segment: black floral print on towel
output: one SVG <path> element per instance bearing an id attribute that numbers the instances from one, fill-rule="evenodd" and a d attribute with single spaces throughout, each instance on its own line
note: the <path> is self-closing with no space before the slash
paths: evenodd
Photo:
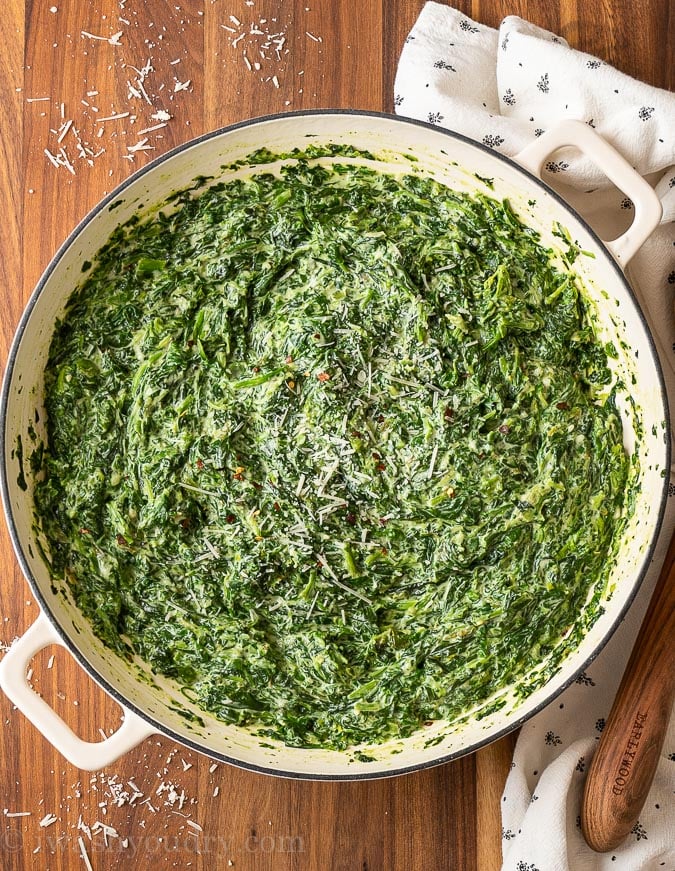
<path id="1" fill-rule="evenodd" d="M 503 144 L 504 140 L 501 136 L 489 134 L 484 137 L 482 141 L 484 145 L 494 148 L 499 146 Z"/>
<path id="2" fill-rule="evenodd" d="M 537 84 L 537 89 L 543 93 L 549 93 L 549 76 L 546 72 L 539 80 Z"/>
<path id="3" fill-rule="evenodd" d="M 641 825 L 639 819 L 632 828 L 630 833 L 635 835 L 637 841 L 644 840 L 648 840 L 647 834 L 643 826 Z"/>
<path id="4" fill-rule="evenodd" d="M 569 163 L 562 161 L 555 162 L 553 161 L 548 161 L 545 166 L 546 170 L 554 174 L 566 171 L 569 167 Z"/>

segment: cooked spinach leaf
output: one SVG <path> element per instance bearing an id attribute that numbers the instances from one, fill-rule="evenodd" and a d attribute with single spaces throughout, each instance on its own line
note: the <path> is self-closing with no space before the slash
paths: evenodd
<path id="1" fill-rule="evenodd" d="M 625 521 L 632 470 L 623 448 L 606 351 L 595 334 L 591 309 L 573 273 L 554 266 L 552 256 L 507 204 L 488 196 L 459 194 L 417 174 L 395 177 L 367 167 L 296 160 L 277 176 L 258 167 L 255 175 L 176 194 L 164 210 L 129 222 L 114 233 L 75 292 L 54 334 L 46 375 L 48 443 L 35 493 L 36 520 L 48 539 L 53 577 L 65 579 L 96 633 L 123 657 L 133 650 L 158 672 L 178 680 L 189 698 L 224 721 L 249 726 L 292 745 L 342 748 L 411 734 L 427 720 L 453 719 L 525 676 L 549 655 L 554 667 L 595 619 L 612 549 Z M 546 678 L 531 678 L 528 693 Z"/>

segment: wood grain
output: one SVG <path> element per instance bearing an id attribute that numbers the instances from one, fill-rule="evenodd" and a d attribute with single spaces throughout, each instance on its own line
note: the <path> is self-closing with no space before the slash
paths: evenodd
<path id="1" fill-rule="evenodd" d="M 637 821 L 652 783 L 663 745 L 675 698 L 675 536 L 672 537 L 661 573 L 590 767 L 584 790 L 581 819 L 584 836 L 591 847 L 601 853 L 614 849 L 626 838 Z"/>
<path id="2" fill-rule="evenodd" d="M 8 347 L 22 307 L 22 267 L 21 256 L 23 233 L 23 190 L 24 168 L 22 149 L 23 141 L 23 56 L 24 26 L 23 3 L 18 0 L 8 0 L 0 20 L 0 44 L 8 48 L 0 54 L 0 131 L 4 131 L 0 138 L 0 207 L 2 218 L 0 222 L 0 280 L 4 293 L 3 315 L 1 319 L 3 351 Z M 11 575 L 11 570 L 3 564 L 3 576 Z M 12 135 L 4 135 L 11 130 Z"/>
<path id="3" fill-rule="evenodd" d="M 153 157 L 197 134 L 251 116 L 316 107 L 349 107 L 392 111 L 395 70 L 402 44 L 423 5 L 423 0 L 253 0 L 250 6 L 243 0 L 96 0 L 3 0 L 0 9 L 0 225 L 1 358 L 4 362 L 23 304 L 60 243 L 101 196 Z M 94 869 L 153 868 L 372 871 L 493 871 L 501 865 L 499 800 L 514 744 L 511 738 L 455 763 L 388 781 L 333 784 L 276 780 L 220 765 L 162 739 L 151 738 L 108 771 L 90 776 L 65 763 L 3 696 L 0 700 L 2 769 L 0 789 L 6 814 L 0 827 L 0 866 L 5 871 L 33 868 L 58 870 L 84 867 L 78 838 L 82 838 Z M 454 5 L 488 25 L 497 26 L 504 15 L 519 14 L 560 33 L 573 43 L 656 85 L 672 87 L 673 5 L 667 0 L 638 4 L 620 0 L 614 2 L 461 0 Z M 62 650 L 45 650 L 33 664 L 33 684 L 83 737 L 92 740 L 118 724 L 120 709 L 79 670 Z M 19 574 L 3 524 L 0 530 L 0 611 L 7 643 L 38 616 L 31 592 Z M 53 166 L 45 152 L 58 156 L 62 147 L 74 170 Z M 120 837 L 93 832 L 85 831 L 97 821 L 113 827 Z M 164 127 L 141 134 L 161 122 L 161 111 L 172 115 Z M 118 46 L 96 38 L 121 32 Z M 253 23 L 262 34 L 237 39 Z M 57 815 L 55 823 L 39 826 L 48 812 Z M 145 139 L 148 150 L 132 150 Z M 99 121 L 128 112 L 122 119 Z"/>

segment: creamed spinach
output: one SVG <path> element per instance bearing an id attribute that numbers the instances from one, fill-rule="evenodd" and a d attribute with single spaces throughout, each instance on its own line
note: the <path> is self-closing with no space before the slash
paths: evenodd
<path id="1" fill-rule="evenodd" d="M 254 175 L 178 193 L 161 209 L 119 226 L 72 297 L 54 335 L 46 372 L 47 444 L 35 493 L 36 521 L 46 537 L 52 576 L 65 581 L 99 637 L 122 656 L 139 655 L 155 672 L 175 678 L 198 707 L 292 746 L 342 748 L 409 735 L 427 721 L 451 720 L 486 703 L 550 656 L 555 667 L 596 617 L 610 554 L 625 521 L 631 472 L 605 349 L 594 331 L 592 312 L 576 279 L 504 203 L 488 196 L 458 193 L 416 174 L 393 176 L 362 165 L 298 159 L 275 175 L 259 166 Z"/>

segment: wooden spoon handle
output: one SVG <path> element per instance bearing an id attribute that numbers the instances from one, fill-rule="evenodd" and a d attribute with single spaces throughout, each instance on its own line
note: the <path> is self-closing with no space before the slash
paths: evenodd
<path id="1" fill-rule="evenodd" d="M 632 829 L 643 806 L 657 767 L 675 697 L 675 534 L 669 547 L 663 568 L 589 771 L 583 798 L 581 820 L 584 837 L 591 848 L 604 853 L 618 846 Z"/>

